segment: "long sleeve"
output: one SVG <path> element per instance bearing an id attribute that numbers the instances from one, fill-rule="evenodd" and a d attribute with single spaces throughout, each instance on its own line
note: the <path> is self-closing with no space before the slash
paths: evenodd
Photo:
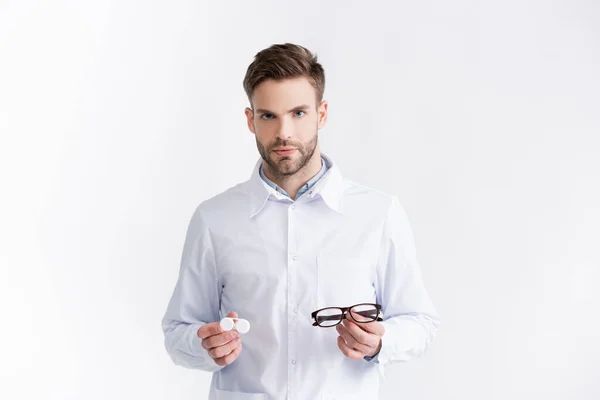
<path id="1" fill-rule="evenodd" d="M 169 355 L 175 364 L 188 368 L 214 372 L 224 367 L 218 366 L 201 345 L 201 340 L 197 335 L 198 329 L 204 324 L 219 320 L 220 293 L 216 268 L 214 251 L 209 230 L 200 206 L 196 210 L 190 221 L 187 231 L 180 264 L 179 275 L 165 314 L 162 320 L 162 328 L 164 335 L 164 344 Z"/>
<path id="2" fill-rule="evenodd" d="M 406 361 L 419 357 L 425 352 L 436 333 L 439 325 L 439 317 L 425 289 L 417 260 L 413 234 L 407 216 L 398 201 L 394 196 L 384 226 L 378 268 L 376 288 L 378 302 L 382 305 L 383 321 L 385 332 L 382 338 L 382 347 L 376 358 L 372 361 L 383 365 L 396 362 Z"/>

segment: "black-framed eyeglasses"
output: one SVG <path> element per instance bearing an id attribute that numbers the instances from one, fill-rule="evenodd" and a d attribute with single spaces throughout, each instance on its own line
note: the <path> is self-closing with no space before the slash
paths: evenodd
<path id="1" fill-rule="evenodd" d="M 366 323 L 384 320 L 380 317 L 381 311 L 381 305 L 372 303 L 360 303 L 349 307 L 327 307 L 314 311 L 311 315 L 314 320 L 313 326 L 328 327 L 332 327 L 341 323 L 344 318 L 348 318 L 346 314 L 349 314 L 352 320 L 358 323 Z"/>

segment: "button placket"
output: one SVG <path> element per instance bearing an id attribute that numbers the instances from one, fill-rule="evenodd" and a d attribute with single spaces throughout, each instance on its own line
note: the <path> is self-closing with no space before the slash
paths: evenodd
<path id="1" fill-rule="evenodd" d="M 296 281 L 296 265 L 298 258 L 296 243 L 297 243 L 295 224 L 297 219 L 295 211 L 297 205 L 293 202 L 288 208 L 288 259 L 287 257 L 288 287 L 287 304 L 292 305 L 296 303 L 296 295 L 295 291 Z M 296 346 L 294 334 L 295 331 L 296 315 L 288 312 L 288 388 L 288 393 L 294 393 L 296 386 L 295 368 L 297 361 Z"/>

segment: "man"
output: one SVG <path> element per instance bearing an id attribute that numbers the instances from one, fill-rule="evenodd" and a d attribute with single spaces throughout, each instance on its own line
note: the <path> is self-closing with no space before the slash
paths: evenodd
<path id="1" fill-rule="evenodd" d="M 181 366 L 213 372 L 209 399 L 373 399 L 378 397 L 379 377 L 385 364 L 413 359 L 424 353 L 438 328 L 438 316 L 423 286 L 408 219 L 397 199 L 344 178 L 334 162 L 319 150 L 318 131 L 326 124 L 328 104 L 323 99 L 325 83 L 324 70 L 310 51 L 301 46 L 286 44 L 272 46 L 258 53 L 248 69 L 243 83 L 251 105 L 245 110 L 248 127 L 255 136 L 260 157 L 250 179 L 200 204 L 191 218 L 184 246 L 178 281 L 162 323 L 166 348 L 174 363 Z M 224 316 L 244 318 L 251 323 L 250 331 L 243 335 L 235 330 L 224 331 L 219 322 Z"/>

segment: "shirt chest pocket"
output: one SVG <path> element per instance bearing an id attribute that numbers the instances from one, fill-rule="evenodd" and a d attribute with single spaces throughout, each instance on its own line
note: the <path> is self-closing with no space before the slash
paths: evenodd
<path id="1" fill-rule="evenodd" d="M 351 255 L 327 253 L 322 253 L 317 256 L 317 276 L 318 308 L 329 307 L 347 307 L 355 304 L 375 301 L 374 278 L 374 274 L 373 267 L 370 260 L 366 257 L 358 255 Z"/>
<path id="2" fill-rule="evenodd" d="M 259 249 L 239 247 L 221 259 L 219 264 L 222 306 L 227 310 L 234 310 L 239 313 L 243 311 L 248 315 L 257 304 L 272 304 L 274 297 L 282 290 L 281 286 L 285 281 L 284 270 L 277 264 L 271 263 L 267 254 Z"/>
<path id="3" fill-rule="evenodd" d="M 267 394 L 255 393 L 247 393 L 228 391 L 223 390 L 215 389 L 215 397 L 214 395 L 215 400 L 267 400 Z"/>

